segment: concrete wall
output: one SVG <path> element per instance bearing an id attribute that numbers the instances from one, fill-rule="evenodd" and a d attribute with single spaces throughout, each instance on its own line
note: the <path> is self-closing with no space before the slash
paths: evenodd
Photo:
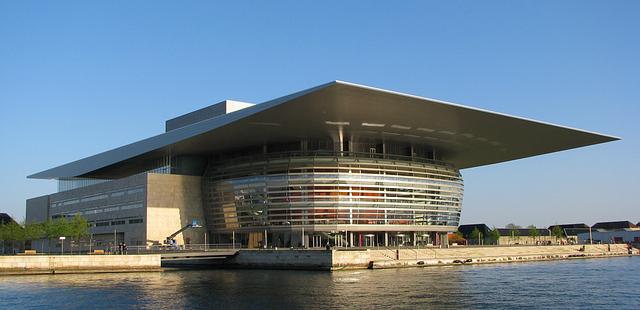
<path id="1" fill-rule="evenodd" d="M 369 267 L 378 268 L 389 268 L 425 265 L 453 264 L 457 261 L 477 263 L 508 262 L 512 261 L 535 260 L 547 260 L 583 257 L 599 257 L 627 255 L 627 245 L 619 244 L 617 245 L 588 245 L 584 247 L 580 245 L 550 246 L 521 246 L 499 247 L 468 247 L 395 249 L 386 248 L 362 250 L 332 251 L 332 270 L 365 268 Z"/>
<path id="2" fill-rule="evenodd" d="M 26 223 L 36 223 L 45 222 L 49 217 L 49 195 L 48 195 L 38 197 L 29 199 L 26 202 Z"/>
<path id="3" fill-rule="evenodd" d="M 242 250 L 233 258 L 228 263 L 229 265 L 244 268 L 288 269 L 301 269 L 328 270 L 332 270 L 332 251 L 312 250 Z"/>
<path id="4" fill-rule="evenodd" d="M 536 237 L 524 236 L 500 236 L 498 241 L 498 245 L 536 245 L 536 242 L 541 245 L 550 242 L 553 244 L 558 244 L 562 240 L 557 238 L 553 236 L 540 236 Z M 567 241 L 563 239 L 566 242 Z"/>
<path id="5" fill-rule="evenodd" d="M 377 251 L 375 250 L 353 251 L 342 251 L 338 250 L 333 252 L 333 256 L 332 265 L 333 269 L 354 268 L 366 268 L 376 255 L 372 255 L 372 251 Z"/>
<path id="6" fill-rule="evenodd" d="M 157 174 L 151 173 L 147 175 L 146 220 L 147 244 L 161 244 L 170 235 L 195 220 L 202 226 L 206 226 L 202 207 L 201 178 L 196 176 Z M 178 244 L 204 244 L 205 227 L 186 230 L 175 238 Z"/>
<path id="7" fill-rule="evenodd" d="M 104 272 L 124 270 L 143 270 L 150 269 L 154 270 L 160 268 L 160 255 L 75 255 L 53 256 L 0 256 L 0 274 L 4 273 L 55 272 L 91 271 Z"/>

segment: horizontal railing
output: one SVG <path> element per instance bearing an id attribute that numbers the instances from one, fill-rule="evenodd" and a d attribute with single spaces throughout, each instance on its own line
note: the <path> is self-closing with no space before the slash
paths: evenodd
<path id="1" fill-rule="evenodd" d="M 276 159 L 283 159 L 299 157 L 347 157 L 367 159 L 399 160 L 404 161 L 424 163 L 455 168 L 454 164 L 438 160 L 425 158 L 421 157 L 400 155 L 373 153 L 361 152 L 339 151 L 319 150 L 321 151 L 296 151 L 276 152 L 264 154 L 249 155 L 241 156 L 230 159 L 217 160 L 215 165 L 226 165 L 236 163 L 245 163 L 253 161 L 260 161 Z"/>

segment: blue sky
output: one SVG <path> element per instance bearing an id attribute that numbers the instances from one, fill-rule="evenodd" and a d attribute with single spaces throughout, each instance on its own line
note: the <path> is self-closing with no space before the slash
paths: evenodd
<path id="1" fill-rule="evenodd" d="M 545 226 L 553 223 L 617 220 L 640 221 L 636 192 L 640 187 L 638 161 L 640 146 L 640 39 L 640 1 L 451 1 L 444 5 L 435 2 L 331 1 L 251 2 L 237 1 L 221 4 L 208 2 L 144 1 L 73 2 L 67 1 L 0 1 L 0 198 L 0 211 L 24 218 L 25 199 L 55 191 L 55 181 L 25 179 L 27 175 L 163 132 L 164 120 L 227 98 L 257 103 L 336 79 L 418 95 L 618 136 L 620 141 L 463 171 L 465 186 L 462 223 L 483 222 L 500 227 L 508 223 Z"/>

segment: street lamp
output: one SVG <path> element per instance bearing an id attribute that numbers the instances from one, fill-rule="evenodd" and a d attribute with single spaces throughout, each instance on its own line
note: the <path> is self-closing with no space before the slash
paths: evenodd
<path id="1" fill-rule="evenodd" d="M 67 238 L 63 236 L 61 236 L 62 237 L 59 237 L 60 242 L 61 240 L 61 254 L 64 255 L 64 240 Z"/>

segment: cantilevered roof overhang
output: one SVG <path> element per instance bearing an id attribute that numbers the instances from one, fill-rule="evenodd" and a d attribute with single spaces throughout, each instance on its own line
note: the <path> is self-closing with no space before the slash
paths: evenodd
<path id="1" fill-rule="evenodd" d="M 202 155 L 223 150 L 276 142 L 294 141 L 303 138 L 342 138 L 354 141 L 396 141 L 433 146 L 444 160 L 462 169 L 492 164 L 611 141 L 620 139 L 615 137 L 522 118 L 441 101 L 339 81 L 338 80 L 224 115 L 205 120 L 127 145 L 34 174 L 27 177 L 46 179 L 76 177 L 120 177 L 137 165 L 167 155 Z"/>

